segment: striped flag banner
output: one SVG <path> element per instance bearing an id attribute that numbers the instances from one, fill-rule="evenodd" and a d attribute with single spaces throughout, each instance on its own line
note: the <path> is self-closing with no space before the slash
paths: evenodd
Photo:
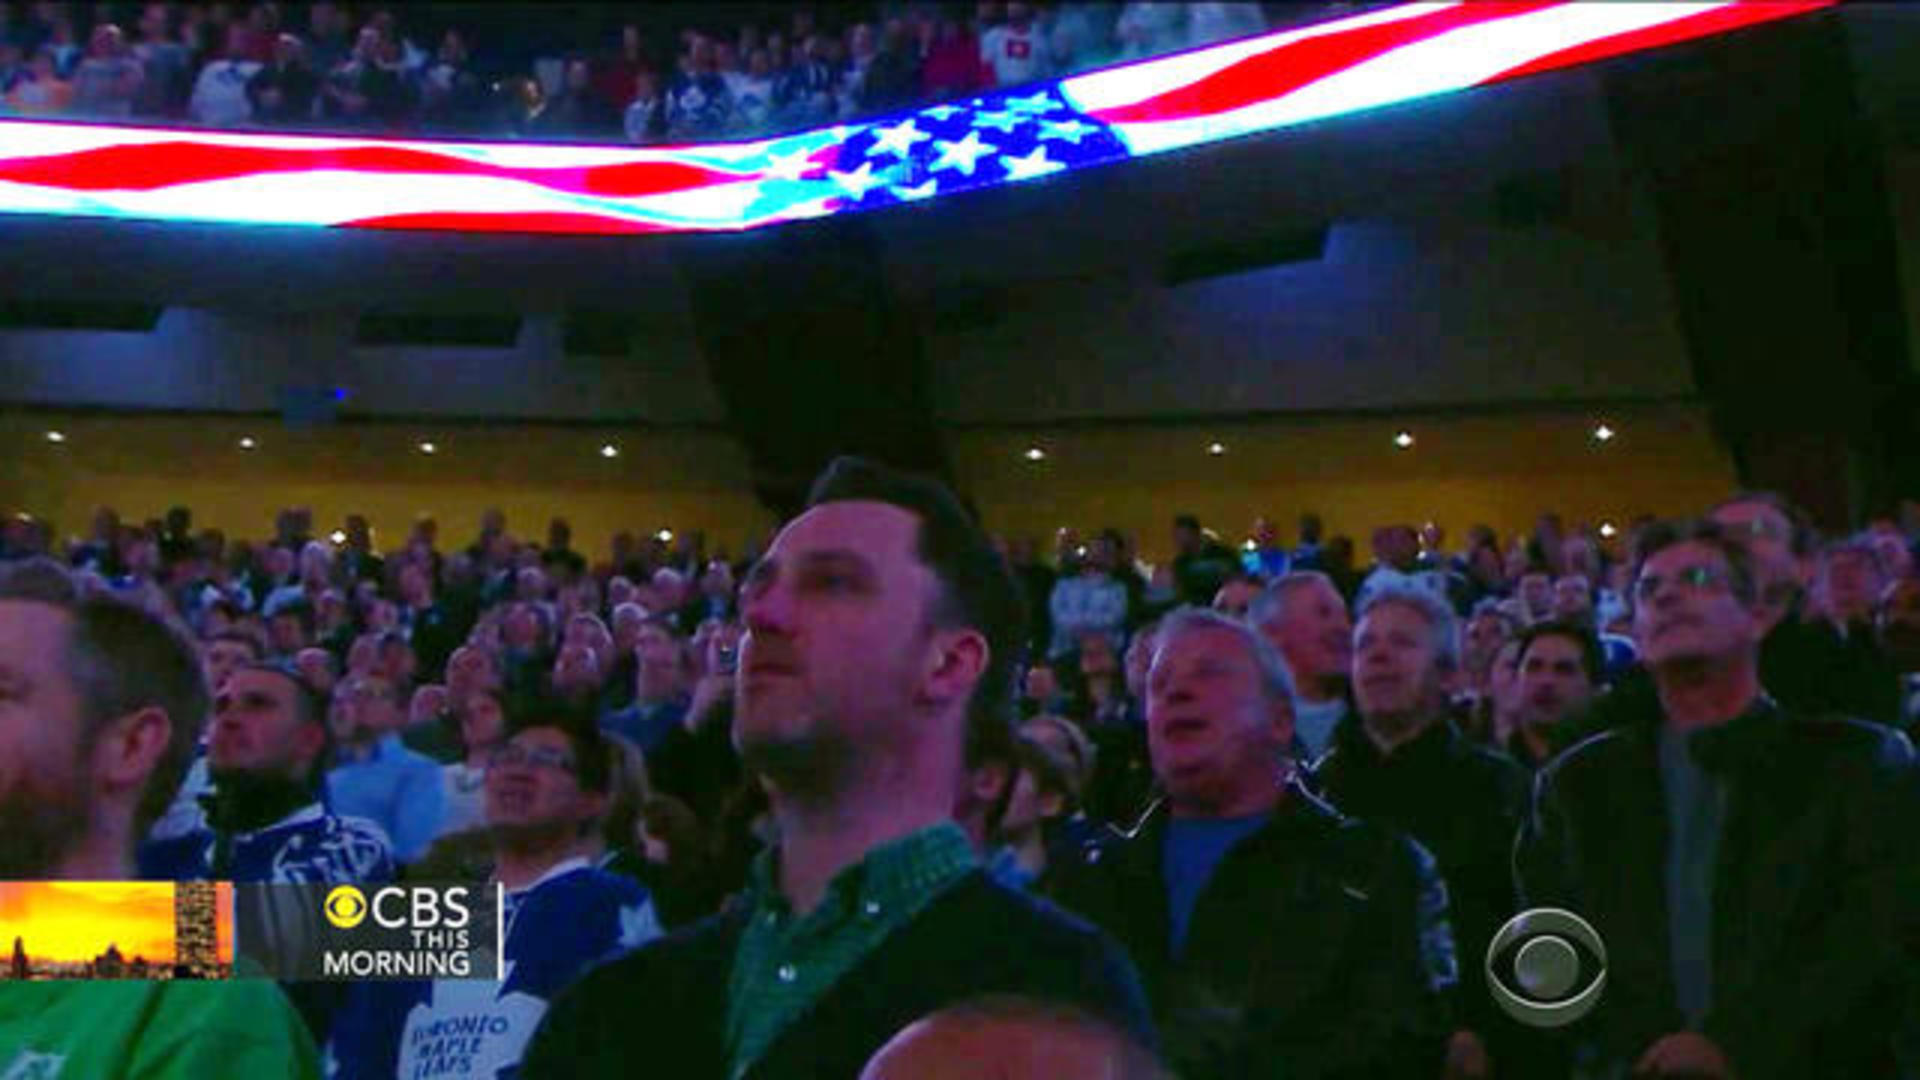
<path id="1" fill-rule="evenodd" d="M 550 145 L 241 133 L 17 120 L 0 121 L 0 213 L 209 223 L 491 232 L 599 234 L 735 231 L 911 203 L 1249 135 L 1723 33 L 1834 6 L 1839 0 L 1740 0 L 1732 3 L 1472 1 L 1398 5 L 1346 18 L 856 123 L 754 141 L 657 147 Z"/>

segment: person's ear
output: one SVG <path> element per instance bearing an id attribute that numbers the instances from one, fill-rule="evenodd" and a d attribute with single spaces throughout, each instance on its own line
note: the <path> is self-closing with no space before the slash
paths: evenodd
<path id="1" fill-rule="evenodd" d="M 984 674 L 991 655 L 990 647 L 982 634 L 975 629 L 936 632 L 930 644 L 929 670 L 922 684 L 922 698 L 931 704 L 944 705 L 970 696 Z"/>
<path id="2" fill-rule="evenodd" d="M 1008 765 L 1003 762 L 990 762 L 969 771 L 969 783 L 973 799 L 978 803 L 990 805 L 998 801 L 1010 783 L 1011 773 Z"/>
<path id="3" fill-rule="evenodd" d="M 144 786 L 164 755 L 171 740 L 172 726 L 165 710 L 157 706 L 147 706 L 114 719 L 101 730 L 92 750 L 93 781 L 99 789 L 109 792 L 137 791 Z"/>

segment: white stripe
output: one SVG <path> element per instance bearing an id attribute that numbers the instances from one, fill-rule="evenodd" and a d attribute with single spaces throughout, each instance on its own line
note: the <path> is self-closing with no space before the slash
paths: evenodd
<path id="1" fill-rule="evenodd" d="M 840 191 L 828 181 L 818 181 L 823 197 L 780 214 L 747 218 L 748 209 L 762 196 L 757 182 L 739 182 L 640 198 L 579 200 L 553 193 L 532 184 L 498 178 L 312 171 L 259 175 L 172 186 L 158 190 L 78 192 L 0 181 L 0 212 L 49 213 L 274 225 L 329 225 L 366 218 L 425 213 L 580 213 L 691 228 L 734 229 L 765 221 L 811 216 L 826 212 L 825 202 Z"/>
<path id="2" fill-rule="evenodd" d="M 1406 4 L 1345 19 L 1226 44 L 1194 52 L 1107 69 L 1061 81 L 1060 91 L 1069 103 L 1084 111 L 1095 111 L 1133 104 L 1196 82 L 1248 57 L 1256 56 L 1299 41 L 1426 16 L 1458 6 L 1456 2 Z"/>
<path id="3" fill-rule="evenodd" d="M 0 159 L 52 156 L 111 147 L 190 142 L 212 146 L 295 151 L 366 149 L 403 150 L 517 168 L 571 168 L 660 162 L 738 170 L 764 162 L 771 145 L 812 152 L 841 140 L 845 133 L 836 129 L 746 143 L 643 148 L 495 143 L 452 143 L 170 129 L 0 121 Z"/>
<path id="4" fill-rule="evenodd" d="M 1572 3 L 1503 20 L 1459 28 L 1400 48 L 1317 81 L 1277 99 L 1207 118 L 1116 126 L 1134 154 L 1148 154 L 1302 123 L 1475 86 L 1498 74 L 1560 50 L 1664 24 L 1732 5 L 1728 3 L 1608 3 Z"/>

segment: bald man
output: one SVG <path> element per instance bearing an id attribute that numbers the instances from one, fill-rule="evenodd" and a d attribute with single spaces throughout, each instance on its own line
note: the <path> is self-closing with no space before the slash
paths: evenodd
<path id="1" fill-rule="evenodd" d="M 1019 997 L 988 997 L 941 1010 L 903 1029 L 870 1060 L 858 1080 L 1172 1080 L 1151 1054 L 1124 1032 L 1071 1007 Z"/>

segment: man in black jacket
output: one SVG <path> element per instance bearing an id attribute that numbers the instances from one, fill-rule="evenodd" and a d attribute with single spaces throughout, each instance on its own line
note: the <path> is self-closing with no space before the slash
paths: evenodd
<path id="1" fill-rule="evenodd" d="M 1458 1017 L 1474 1035 L 1455 1040 L 1449 1063 L 1463 1075 L 1484 1075 L 1487 1047 L 1509 1032 L 1486 994 L 1482 958 L 1497 929 L 1515 913 L 1510 858 L 1526 790 L 1526 772 L 1506 756 L 1469 744 L 1447 718 L 1448 680 L 1458 668 L 1459 646 L 1453 613 L 1446 601 L 1420 588 L 1388 586 L 1372 593 L 1361 611 L 1355 634 L 1351 683 L 1358 712 L 1336 727 L 1333 748 L 1314 774 L 1320 791 L 1341 812 L 1408 834 L 1434 854 L 1447 887 L 1453 927 L 1462 962 Z"/>
<path id="2" fill-rule="evenodd" d="M 1598 1008 L 1567 1031 L 1593 1075 L 1774 1078 L 1891 1076 L 1920 931 L 1916 845 L 1920 784 L 1911 743 L 1890 729 L 1849 719 L 1800 714 L 1775 702 L 1761 682 L 1756 580 L 1747 547 L 1712 522 L 1654 526 L 1642 534 L 1636 555 L 1634 628 L 1653 687 L 1639 714 L 1574 746 L 1540 772 L 1514 863 L 1525 903 L 1566 908 L 1586 919 L 1604 942 L 1606 986 Z"/>
<path id="3" fill-rule="evenodd" d="M 1149 683 L 1148 726 L 1153 761 L 1168 813 L 1152 812 L 1131 834 L 1085 851 L 1081 862 L 1061 868 L 1055 897 L 1120 938 L 1142 969 L 1171 1065 L 1183 1079 L 1439 1077 L 1446 1033 L 1444 996 L 1457 974 L 1442 885 L 1426 852 L 1402 836 L 1345 818 L 1298 786 L 1282 782 L 1280 750 L 1290 736 L 1290 678 L 1273 647 L 1247 626 L 1216 613 L 1186 609 L 1160 625 Z"/>
<path id="4" fill-rule="evenodd" d="M 746 892 L 728 911 L 587 974 L 556 1001 L 526 1053 L 523 1078 L 627 1076 L 636 1066 L 677 1078 L 852 1080 L 897 1031 L 942 1007 L 982 995 L 1011 994 L 1078 1005 L 1153 1042 L 1139 980 L 1124 955 L 1093 928 L 987 879 L 953 816 L 971 746 L 1007 734 L 1015 652 L 1023 626 L 1017 588 L 986 537 L 944 487 L 844 458 L 816 483 L 808 510 L 785 527 L 746 580 L 733 738 L 745 765 L 766 787 L 778 841 L 753 867 Z"/>

